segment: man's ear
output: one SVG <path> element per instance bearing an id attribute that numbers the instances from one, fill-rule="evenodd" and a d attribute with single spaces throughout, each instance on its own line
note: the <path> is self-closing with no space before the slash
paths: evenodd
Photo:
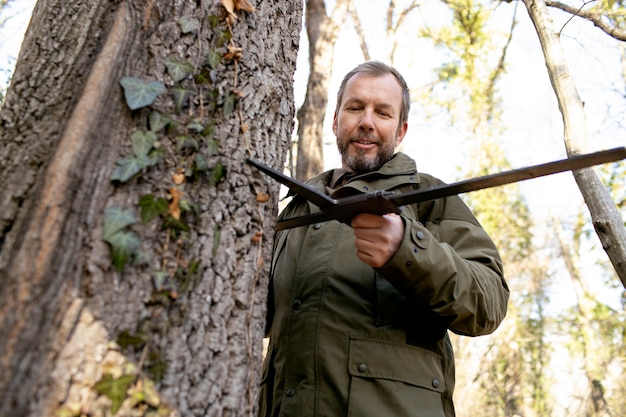
<path id="1" fill-rule="evenodd" d="M 404 122 L 398 129 L 396 136 L 396 147 L 400 145 L 404 138 L 408 129 L 408 123 Z"/>
<path id="2" fill-rule="evenodd" d="M 336 137 L 337 134 L 337 112 L 335 112 L 333 117 L 332 130 Z"/>

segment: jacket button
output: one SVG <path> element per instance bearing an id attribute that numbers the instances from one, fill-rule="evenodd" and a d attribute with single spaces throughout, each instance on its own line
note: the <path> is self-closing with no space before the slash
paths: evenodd
<path id="1" fill-rule="evenodd" d="M 317 223 L 313 225 L 313 227 L 316 231 L 317 230 L 321 228 L 321 224 L 319 223 Z"/>
<path id="2" fill-rule="evenodd" d="M 297 299 L 292 302 L 292 306 L 296 309 L 300 307 L 302 303 L 303 302 L 299 299 Z"/>
<path id="3" fill-rule="evenodd" d="M 295 395 L 295 391 L 292 389 L 288 389 L 286 392 L 286 396 L 289 398 L 291 398 Z"/>
<path id="4" fill-rule="evenodd" d="M 408 267 L 412 266 L 412 261 L 407 261 L 405 265 Z"/>
<path id="5" fill-rule="evenodd" d="M 370 190 L 369 189 L 367 186 L 363 186 L 363 190 L 366 191 Z"/>
<path id="6" fill-rule="evenodd" d="M 367 371 L 367 365 L 363 363 L 360 363 L 357 368 L 359 372 L 363 373 Z"/>
<path id="7" fill-rule="evenodd" d="M 422 240 L 424 237 L 424 235 L 422 231 L 417 231 L 416 234 L 416 236 L 418 240 Z"/>
<path id="8" fill-rule="evenodd" d="M 438 388 L 440 385 L 440 381 L 437 379 L 433 379 L 432 381 L 432 385 L 434 388 Z"/>

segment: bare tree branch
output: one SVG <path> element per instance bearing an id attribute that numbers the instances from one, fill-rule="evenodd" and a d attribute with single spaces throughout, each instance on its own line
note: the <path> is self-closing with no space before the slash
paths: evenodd
<path id="1" fill-rule="evenodd" d="M 546 0 L 546 6 L 557 8 L 570 14 L 584 18 L 592 22 L 597 27 L 613 38 L 622 41 L 626 41 L 626 30 L 624 30 L 603 20 L 603 17 L 607 15 L 601 11 L 593 10 L 586 11 L 581 9 L 591 2 L 585 2 L 582 7 L 578 8 L 569 5 L 556 0 Z"/>
<path id="2" fill-rule="evenodd" d="M 359 17 L 355 6 L 353 0 L 351 0 L 348 6 L 349 12 L 352 18 L 357 36 L 359 40 L 360 45 L 365 61 L 370 61 L 371 59 L 368 47 L 366 42 L 364 32 L 361 23 L 360 17 Z"/>

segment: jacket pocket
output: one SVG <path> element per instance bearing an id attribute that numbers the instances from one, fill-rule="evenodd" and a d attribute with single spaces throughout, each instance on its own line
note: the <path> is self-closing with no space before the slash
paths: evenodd
<path id="1" fill-rule="evenodd" d="M 357 338 L 351 338 L 348 370 L 351 377 L 348 411 L 348 417 L 378 417 L 383 416 L 406 417 L 412 416 L 427 417 L 445 417 L 442 402 L 442 394 L 445 388 L 440 356 L 430 351 L 413 346 L 394 344 L 386 341 Z"/>

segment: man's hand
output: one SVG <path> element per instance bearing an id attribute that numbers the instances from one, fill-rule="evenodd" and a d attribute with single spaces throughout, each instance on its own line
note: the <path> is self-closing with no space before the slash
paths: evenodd
<path id="1" fill-rule="evenodd" d="M 351 224 L 355 235 L 355 246 L 357 250 L 357 255 L 359 259 L 371 267 L 378 268 L 384 266 L 398 250 L 404 237 L 404 223 L 401 217 L 395 214 L 377 215 L 364 213 L 354 217 Z"/>

